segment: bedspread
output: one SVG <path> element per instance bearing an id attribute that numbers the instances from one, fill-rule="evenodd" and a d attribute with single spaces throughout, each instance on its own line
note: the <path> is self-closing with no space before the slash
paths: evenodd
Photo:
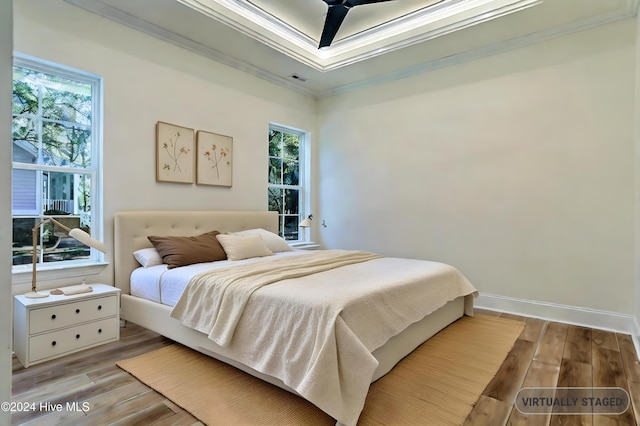
<path id="1" fill-rule="evenodd" d="M 207 334 L 210 339 L 222 346 L 228 346 L 232 340 L 235 329 L 249 299 L 254 292 L 263 286 L 287 279 L 301 277 L 347 265 L 366 261 L 381 257 L 380 255 L 362 251 L 324 250 L 291 258 L 287 258 L 253 264 L 233 266 L 201 273 L 192 278 L 172 312 L 173 317 L 181 320 L 183 324 Z M 207 299 L 207 304 L 200 303 Z"/>
<path id="2" fill-rule="evenodd" d="M 260 372 L 278 378 L 305 398 L 345 425 L 355 425 L 362 410 L 372 377 L 378 363 L 371 353 L 392 337 L 455 298 L 477 293 L 475 289 L 454 267 L 435 262 L 374 256 L 370 259 L 302 276 L 297 275 L 272 282 L 249 291 L 250 297 L 240 297 L 244 304 L 239 317 L 235 319 L 230 339 L 225 326 L 220 335 L 237 356 L 237 360 Z M 221 308 L 224 302 L 214 291 L 205 290 L 190 292 L 189 285 L 171 314 L 188 326 L 209 334 L 213 331 L 198 321 L 198 315 L 211 316 L 211 311 L 186 301 L 189 297 L 212 298 L 205 303 Z M 311 252 L 297 257 L 308 262 L 326 255 L 330 251 Z M 259 265 L 270 265 L 269 259 L 265 258 Z M 225 286 L 225 292 L 236 286 Z M 345 251 L 334 251 L 337 256 Z M 233 302 L 228 308 L 237 313 L 233 308 Z M 263 270 L 273 266 L 261 266 Z"/>

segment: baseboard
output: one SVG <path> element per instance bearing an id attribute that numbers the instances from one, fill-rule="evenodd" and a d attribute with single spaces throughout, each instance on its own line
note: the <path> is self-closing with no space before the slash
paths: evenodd
<path id="1" fill-rule="evenodd" d="M 640 325 L 638 317 L 636 317 L 634 323 L 635 321 L 635 328 L 636 332 L 631 335 L 639 360 L 640 360 Z"/>
<path id="2" fill-rule="evenodd" d="M 481 293 L 473 305 L 477 308 L 508 313 L 554 321 L 627 334 L 631 336 L 637 353 L 640 358 L 640 326 L 636 317 L 632 315 L 567 305 L 516 298 L 484 293 Z"/>

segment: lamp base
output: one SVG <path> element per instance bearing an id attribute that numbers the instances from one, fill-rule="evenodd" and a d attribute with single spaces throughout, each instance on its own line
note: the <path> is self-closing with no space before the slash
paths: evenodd
<path id="1" fill-rule="evenodd" d="M 24 294 L 24 297 L 29 298 L 42 298 L 47 297 L 50 295 L 47 293 L 40 293 L 36 291 L 31 291 Z"/>

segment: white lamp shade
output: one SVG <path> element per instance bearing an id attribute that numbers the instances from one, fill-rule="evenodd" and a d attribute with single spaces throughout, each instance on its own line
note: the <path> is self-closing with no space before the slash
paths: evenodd
<path id="1" fill-rule="evenodd" d="M 303 228 L 310 227 L 311 225 L 311 219 L 307 218 L 300 222 L 299 227 Z"/>
<path id="2" fill-rule="evenodd" d="M 106 252 L 106 248 L 103 243 L 93 238 L 86 232 L 78 228 L 75 228 L 70 231 L 69 230 L 68 235 L 82 243 L 88 246 L 96 249 L 104 253 Z"/>

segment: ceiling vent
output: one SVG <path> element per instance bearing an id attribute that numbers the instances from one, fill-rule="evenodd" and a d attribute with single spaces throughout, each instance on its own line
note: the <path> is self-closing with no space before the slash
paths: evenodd
<path id="1" fill-rule="evenodd" d="M 289 76 L 289 78 L 300 82 L 306 82 L 306 78 L 303 77 L 299 75 L 294 73 Z"/>

